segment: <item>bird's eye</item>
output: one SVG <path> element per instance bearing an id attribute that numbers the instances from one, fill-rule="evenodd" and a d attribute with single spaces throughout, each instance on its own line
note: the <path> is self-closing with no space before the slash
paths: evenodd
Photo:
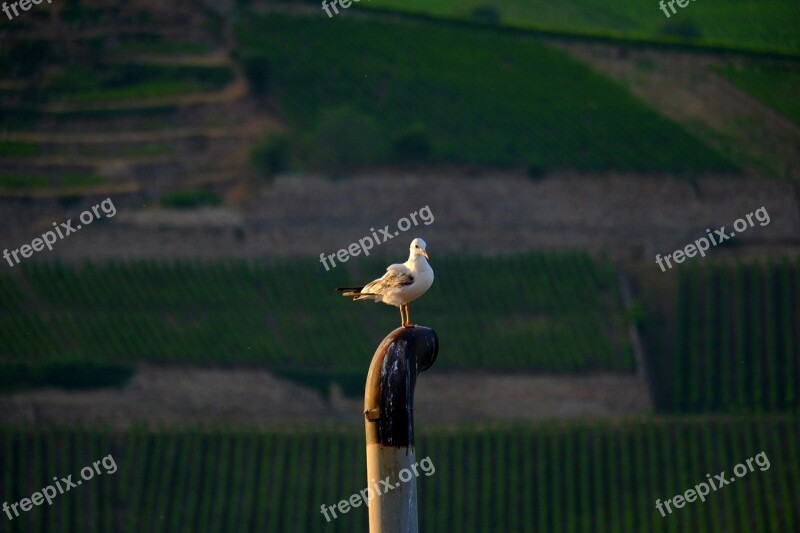
<path id="1" fill-rule="evenodd" d="M 417 245 L 415 245 L 415 248 L 419 248 L 419 246 Z"/>

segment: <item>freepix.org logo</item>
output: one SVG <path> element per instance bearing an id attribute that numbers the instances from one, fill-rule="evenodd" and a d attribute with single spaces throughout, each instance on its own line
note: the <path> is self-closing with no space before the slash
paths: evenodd
<path id="1" fill-rule="evenodd" d="M 85 225 L 91 224 L 95 220 L 101 218 L 101 210 L 107 219 L 114 217 L 116 213 L 116 209 L 111 199 L 108 198 L 100 203 L 93 206 L 80 214 L 79 219 L 81 223 L 73 227 L 73 221 L 70 219 L 63 223 L 58 224 L 55 222 L 52 223 L 54 229 L 46 232 L 39 237 L 35 238 L 30 244 L 24 244 L 19 248 L 11 250 L 4 249 L 2 253 L 3 258 L 7 261 L 10 267 L 20 263 L 20 255 L 23 259 L 28 258 L 35 252 L 42 251 L 46 246 L 50 252 L 57 240 L 62 239 L 79 230 Z"/>
<path id="2" fill-rule="evenodd" d="M 44 0 L 21 0 L 10 3 L 4 1 L 0 7 L 4 13 L 5 13 L 9 20 L 12 20 L 20 15 L 18 10 L 27 11 L 34 5 L 40 4 Z M 47 0 L 47 4 L 52 4 L 52 0 Z"/>
<path id="3" fill-rule="evenodd" d="M 732 239 L 737 233 L 741 233 L 754 226 L 753 218 L 760 223 L 762 227 L 768 225 L 771 219 L 764 205 L 754 212 L 749 213 L 745 217 L 737 219 L 733 224 L 734 230 L 726 231 L 726 226 L 716 229 L 712 235 L 711 229 L 706 230 L 708 238 L 702 237 L 696 240 L 693 244 L 689 244 L 683 249 L 679 249 L 671 253 L 666 255 L 662 258 L 660 254 L 656 255 L 655 262 L 660 267 L 662 272 L 673 267 L 671 260 L 677 263 L 682 263 L 685 259 L 694 257 L 699 253 L 701 257 L 705 257 L 706 253 L 712 245 L 716 246 L 723 243 L 727 240 Z M 666 263 L 667 268 L 665 269 L 664 263 Z"/>
<path id="4" fill-rule="evenodd" d="M 758 466 L 760 471 L 765 471 L 769 469 L 771 465 L 769 459 L 764 451 L 756 455 L 747 459 L 744 463 L 740 463 L 735 466 L 733 470 L 736 477 L 726 477 L 726 472 L 723 471 L 715 475 L 712 479 L 711 474 L 706 474 L 708 484 L 704 481 L 697 484 L 693 489 L 689 489 L 683 494 L 679 494 L 663 502 L 659 499 L 656 500 L 656 508 L 660 513 L 662 517 L 666 517 L 665 508 L 669 514 L 673 513 L 671 505 L 677 510 L 681 508 L 687 503 L 692 503 L 698 499 L 702 502 L 706 502 L 706 496 L 710 494 L 711 490 L 715 491 L 724 486 L 735 482 L 737 478 L 742 478 L 750 472 L 754 472 L 753 461 Z"/>
<path id="5" fill-rule="evenodd" d="M 328 0 L 322 0 L 322 8 L 330 18 L 334 17 L 330 10 L 331 7 L 336 15 L 338 14 L 337 3 L 343 10 L 348 8 L 352 5 L 352 1 L 357 3 L 361 0 L 333 0 L 329 5 Z"/>
<path id="6" fill-rule="evenodd" d="M 321 512 L 328 522 L 339 517 L 336 512 L 337 508 L 341 514 L 345 514 L 353 508 L 358 508 L 363 502 L 367 507 L 375 497 L 379 497 L 401 486 L 401 483 L 406 483 L 412 479 L 420 475 L 417 466 L 421 469 L 427 478 L 435 473 L 436 469 L 429 455 L 420 461 L 414 463 L 408 468 L 401 469 L 398 474 L 399 482 L 393 484 L 391 476 L 378 480 L 372 479 L 370 484 L 364 489 L 357 493 L 352 494 L 349 498 L 342 500 L 336 504 L 327 506 L 324 504 L 321 505 Z M 329 516 L 329 511 L 333 517 Z"/>
<path id="7" fill-rule="evenodd" d="M 380 245 L 385 242 L 418 225 L 417 214 L 422 222 L 426 226 L 431 224 L 435 221 L 434 216 L 428 204 L 422 208 L 409 214 L 408 218 L 402 218 L 397 221 L 397 229 L 393 233 L 388 224 L 376 231 L 375 228 L 369 228 L 373 235 L 368 235 L 351 244 L 346 248 L 341 249 L 334 254 L 320 253 L 320 261 L 327 271 L 337 266 L 335 260 L 337 259 L 342 263 L 348 261 L 351 256 L 354 257 L 362 253 L 368 257 L 369 251 L 376 245 Z M 327 263 L 330 262 L 331 268 Z"/>
<path id="8" fill-rule="evenodd" d="M 18 502 L 9 503 L 3 501 L 2 510 L 10 520 L 21 517 L 21 512 L 28 512 L 35 506 L 41 506 L 45 501 L 49 507 L 57 497 L 79 487 L 84 481 L 88 481 L 103 474 L 100 468 L 102 464 L 106 474 L 114 474 L 117 470 L 117 465 L 112 455 L 110 454 L 81 469 L 80 474 L 81 479 L 72 480 L 73 474 L 61 478 L 53 477 L 54 484 L 49 485 L 32 494 L 30 498 L 23 498 Z"/>

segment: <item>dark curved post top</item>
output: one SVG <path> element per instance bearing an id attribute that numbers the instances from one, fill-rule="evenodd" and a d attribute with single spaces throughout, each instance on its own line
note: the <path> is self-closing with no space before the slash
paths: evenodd
<path id="1" fill-rule="evenodd" d="M 422 326 L 396 328 L 381 343 L 374 354 L 368 373 L 365 391 L 365 412 L 368 444 L 372 443 L 395 447 L 408 447 L 414 445 L 413 421 L 413 395 L 418 374 L 432 366 L 438 354 L 439 342 L 433 329 Z"/>

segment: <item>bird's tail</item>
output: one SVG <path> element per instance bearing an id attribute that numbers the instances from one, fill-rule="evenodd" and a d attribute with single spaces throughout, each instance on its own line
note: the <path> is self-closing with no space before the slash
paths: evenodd
<path id="1" fill-rule="evenodd" d="M 363 285 L 362 287 L 347 287 L 337 288 L 336 290 L 342 293 L 343 296 L 348 297 L 353 297 L 354 300 L 367 299 L 372 299 L 377 295 L 369 293 L 360 292 L 364 289 Z"/>
<path id="2" fill-rule="evenodd" d="M 342 295 L 347 297 L 352 296 L 357 296 L 361 294 L 361 290 L 365 287 L 344 287 L 336 288 L 337 291 L 342 292 Z"/>

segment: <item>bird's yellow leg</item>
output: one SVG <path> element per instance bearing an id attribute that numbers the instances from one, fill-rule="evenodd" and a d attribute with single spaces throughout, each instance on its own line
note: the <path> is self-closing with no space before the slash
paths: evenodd
<path id="1" fill-rule="evenodd" d="M 399 307 L 400 312 L 401 316 L 401 326 L 405 326 L 405 321 L 404 308 L 405 306 L 401 304 Z"/>
<path id="2" fill-rule="evenodd" d="M 406 303 L 406 321 L 404 325 L 406 327 L 410 327 L 413 325 L 410 320 L 410 305 Z"/>

